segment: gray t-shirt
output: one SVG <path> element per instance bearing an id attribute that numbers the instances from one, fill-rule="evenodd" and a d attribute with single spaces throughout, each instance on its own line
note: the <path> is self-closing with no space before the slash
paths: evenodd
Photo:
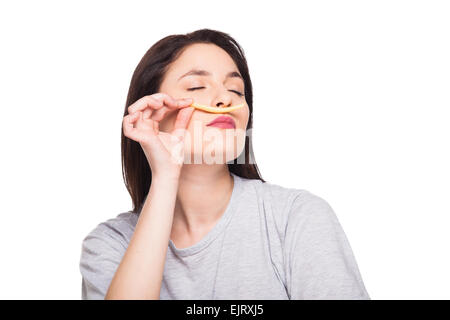
<path id="1" fill-rule="evenodd" d="M 234 180 L 234 186 L 229 204 L 216 225 L 198 243 L 186 248 L 178 248 L 169 240 L 160 295 L 160 299 L 197 299 L 201 300 L 260 299 L 274 300 L 323 299 L 370 299 L 366 290 L 350 245 L 334 211 L 324 199 L 304 189 L 288 188 L 255 179 L 246 179 L 231 173 Z M 129 211 L 123 213 L 98 225 L 83 239 L 80 266 L 82 277 L 82 299 L 104 299 L 114 274 L 127 248 L 139 216 Z"/>

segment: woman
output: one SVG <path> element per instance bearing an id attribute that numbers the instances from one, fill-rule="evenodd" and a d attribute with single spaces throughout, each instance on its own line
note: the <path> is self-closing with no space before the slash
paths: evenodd
<path id="1" fill-rule="evenodd" d="M 83 239 L 80 265 L 83 299 L 369 299 L 350 246 L 333 210 L 325 200 L 305 190 L 283 187 L 263 181 L 253 160 L 251 143 L 252 113 L 252 86 L 244 53 L 238 43 L 227 34 L 209 29 L 204 29 L 184 35 L 173 35 L 160 40 L 149 49 L 136 68 L 131 81 L 122 126 L 122 159 L 124 179 L 133 202 L 134 209 L 101 223 Z M 221 115 L 231 121 L 231 127 L 208 125 L 220 115 L 192 107 L 192 102 L 213 107 L 217 110 L 244 103 L 244 107 Z"/>

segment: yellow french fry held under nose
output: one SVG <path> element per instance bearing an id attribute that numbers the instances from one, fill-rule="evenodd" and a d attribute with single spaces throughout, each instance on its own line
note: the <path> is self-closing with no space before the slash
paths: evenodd
<path id="1" fill-rule="evenodd" d="M 245 103 L 243 103 L 233 106 L 223 108 L 219 107 L 213 107 L 201 105 L 195 102 L 191 104 L 191 106 L 197 109 L 212 113 L 227 113 L 236 110 L 245 106 Z"/>

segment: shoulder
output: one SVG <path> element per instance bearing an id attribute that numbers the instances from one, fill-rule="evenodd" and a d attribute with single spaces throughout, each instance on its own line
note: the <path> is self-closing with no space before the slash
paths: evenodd
<path id="1" fill-rule="evenodd" d="M 307 189 L 301 188 L 288 187 L 272 182 L 263 182 L 258 179 L 248 179 L 242 178 L 244 181 L 243 186 L 246 194 L 254 194 L 265 210 L 270 210 L 282 226 L 287 226 L 287 224 L 300 219 L 306 219 L 308 215 L 315 214 L 317 218 L 321 215 L 327 216 L 332 219 L 332 209 L 329 203 L 323 198 Z"/>
<path id="2" fill-rule="evenodd" d="M 334 233 L 343 231 L 337 216 L 329 202 L 319 195 L 307 190 L 303 190 L 303 192 L 299 192 L 294 198 L 290 207 L 287 213 L 286 222 L 286 233 L 297 234 L 303 233 L 305 235 L 309 233 L 316 235 L 329 233 L 333 232 Z"/>
<path id="3" fill-rule="evenodd" d="M 260 199 L 267 201 L 269 201 L 274 204 L 280 204 L 284 205 L 288 204 L 292 204 L 293 200 L 300 195 L 311 194 L 310 192 L 304 189 L 288 187 L 282 186 L 276 183 L 270 182 L 269 181 L 263 182 L 258 179 L 249 179 L 238 177 L 242 181 L 243 191 L 248 194 L 249 193 L 256 195 Z"/>
<path id="4" fill-rule="evenodd" d="M 263 182 L 258 179 L 251 179 L 241 178 L 242 194 L 249 199 L 245 201 L 254 201 L 259 211 L 265 212 L 263 216 L 273 222 L 276 226 L 280 235 L 285 234 L 292 229 L 297 229 L 307 220 L 314 225 L 320 224 L 321 225 L 327 224 L 336 225 L 337 219 L 329 203 L 321 196 L 307 189 L 303 188 L 286 187 L 274 182 Z"/>
<path id="5" fill-rule="evenodd" d="M 116 217 L 105 220 L 96 225 L 83 239 L 83 245 L 85 246 L 90 244 L 97 245 L 101 244 L 110 246 L 126 248 L 133 234 L 137 222 L 138 216 L 137 214 L 130 211 L 118 214 Z"/>
<path id="6" fill-rule="evenodd" d="M 283 246 L 283 252 L 287 275 L 288 290 L 291 299 L 368 299 L 369 297 L 363 283 L 356 260 L 348 239 L 332 207 L 323 197 L 306 190 L 302 190 L 295 195 L 287 212 Z"/>
<path id="7" fill-rule="evenodd" d="M 349 253 L 350 250 L 348 240 L 341 224 L 334 210 L 328 201 L 322 197 L 312 192 L 303 190 L 295 195 L 289 208 L 286 213 L 286 221 L 284 233 L 285 245 L 285 249 L 294 252 L 310 252 L 310 250 L 316 250 L 321 253 L 334 251 L 338 252 L 337 246 Z"/>
<path id="8" fill-rule="evenodd" d="M 316 218 L 333 219 L 335 218 L 335 214 L 331 206 L 328 201 L 321 196 L 310 191 L 304 190 L 296 195 L 293 200 L 291 209 L 289 212 L 289 219 L 312 219 Z"/>

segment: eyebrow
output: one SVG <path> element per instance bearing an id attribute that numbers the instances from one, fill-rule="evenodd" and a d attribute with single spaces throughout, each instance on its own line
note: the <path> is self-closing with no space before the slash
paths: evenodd
<path id="1" fill-rule="evenodd" d="M 180 77 L 177 81 L 186 76 L 193 75 L 206 76 L 210 76 L 211 74 L 211 73 L 205 70 L 202 70 L 192 69 Z M 226 78 L 240 78 L 243 82 L 243 79 L 241 75 L 237 72 L 235 71 L 231 71 L 233 72 L 229 72 L 226 76 Z"/>

